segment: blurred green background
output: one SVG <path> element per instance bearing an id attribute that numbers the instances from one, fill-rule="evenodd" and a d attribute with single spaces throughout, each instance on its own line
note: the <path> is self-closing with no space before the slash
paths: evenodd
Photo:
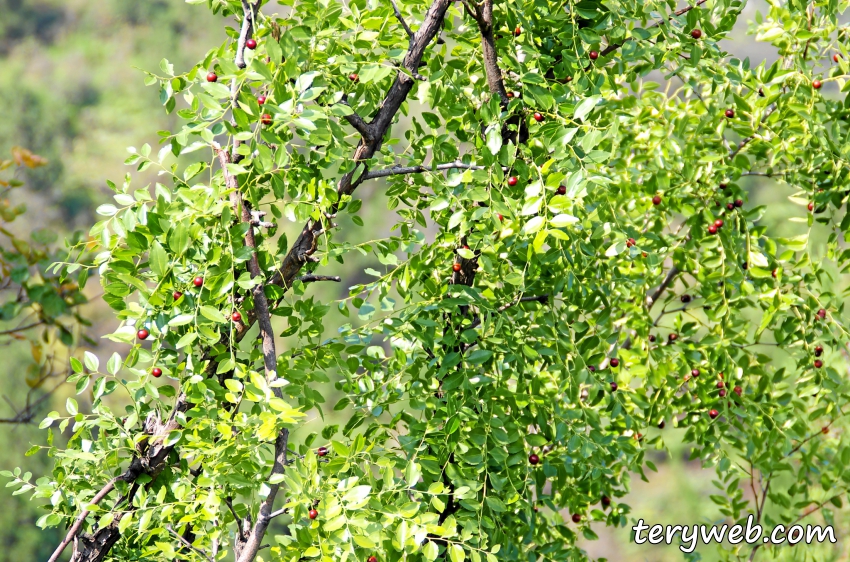
<path id="1" fill-rule="evenodd" d="M 190 6 L 179 0 L 0 0 L 0 155 L 7 156 L 12 146 L 23 146 L 50 160 L 48 165 L 25 174 L 26 187 L 10 196 L 28 206 L 27 216 L 11 225 L 16 232 L 48 226 L 64 235 L 78 228 L 86 230 L 95 221 L 94 208 L 111 199 L 105 180 L 120 181 L 130 169 L 123 165 L 127 146 L 156 145 L 158 130 L 176 128 L 176 118 L 165 115 L 155 89 L 144 87 L 142 69 L 157 70 L 160 59 L 167 57 L 180 73 L 225 39 L 222 19 L 213 17 L 204 6 Z M 675 524 L 709 523 L 723 519 L 707 496 L 714 492 L 713 471 L 687 461 L 687 451 L 669 425 L 664 434 L 672 454 L 658 451 L 648 455 L 660 472 L 648 472 L 649 483 L 634 476 L 629 500 L 633 517 L 650 523 Z M 46 560 L 60 539 L 61 531 L 41 532 L 34 524 L 41 512 L 25 498 L 4 492 L 0 499 L 0 560 Z M 634 545 L 628 529 L 611 530 L 599 525 L 594 527 L 601 540 L 581 543 L 592 556 L 626 562 L 683 560 L 677 546 Z M 786 236 L 805 232 L 805 224 L 788 221 L 805 215 L 804 208 L 787 200 L 793 189 L 767 180 L 750 179 L 751 203 L 768 205 L 763 221 L 774 234 Z M 21 466 L 38 476 L 48 473 L 51 461 L 43 454 L 23 458 L 32 443 L 43 443 L 44 433 L 32 425 L 0 425 L 0 470 Z M 21 373 L 32 360 L 28 344 L 6 346 L 0 371 L 0 418 L 10 417 L 27 392 Z M 368 202 L 363 207 L 365 228 L 343 228 L 343 236 L 360 241 L 387 236 L 382 184 L 373 182 L 357 191 Z M 321 272 L 343 275 L 343 284 L 316 284 L 307 291 L 324 303 L 347 295 L 346 288 L 360 282 L 364 267 L 381 267 L 367 258 L 355 258 Z M 786 548 L 781 555 L 785 560 L 850 560 L 845 538 L 850 527 L 845 513 L 836 529 L 838 545 Z M 745 35 L 746 24 L 765 3 L 760 1 L 748 5 L 733 37 L 723 43 L 727 50 L 758 63 L 775 55 Z M 104 305 L 96 300 L 85 312 L 94 322 L 88 333 L 97 341 L 118 324 Z M 60 410 L 72 388 L 56 393 L 35 419 L 54 409 Z M 134 176 L 137 187 L 156 180 L 152 172 Z M 94 350 L 104 360 L 114 350 L 107 341 Z M 704 560 L 718 560 L 712 547 L 698 547 Z M 98 283 L 91 282 L 86 293 L 96 298 Z M 771 560 L 770 553 L 761 551 L 756 559 Z M 333 314 L 328 317 L 342 325 L 344 318 Z M 336 325 L 327 327 L 326 337 L 332 337 Z"/>

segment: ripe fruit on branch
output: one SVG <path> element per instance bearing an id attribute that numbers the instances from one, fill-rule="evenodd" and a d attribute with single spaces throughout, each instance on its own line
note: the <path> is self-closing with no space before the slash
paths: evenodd
<path id="1" fill-rule="evenodd" d="M 518 25 L 517 25 L 514 31 L 514 35 L 518 37 L 519 36 L 520 36 L 522 32 L 522 28 Z"/>
<path id="2" fill-rule="evenodd" d="M 695 29 L 690 32 L 690 34 L 692 38 L 697 40 L 701 38 L 702 34 L 702 33 L 700 29 Z"/>
<path id="3" fill-rule="evenodd" d="M 732 109 L 727 109 L 725 112 L 725 116 L 728 118 L 734 118 L 735 114 L 734 110 Z"/>
<path id="4" fill-rule="evenodd" d="M 709 416 L 711 419 L 715 419 L 719 416 L 719 412 L 715 409 L 713 409 L 709 411 Z"/>
<path id="5" fill-rule="evenodd" d="M 262 114 L 261 121 L 263 125 L 269 125 L 273 123 L 273 119 L 271 115 L 267 113 L 263 113 L 265 114 Z"/>
<path id="6" fill-rule="evenodd" d="M 461 269 L 461 264 L 456 262 L 455 262 L 452 267 L 453 271 L 455 272 L 459 272 Z"/>
<path id="7" fill-rule="evenodd" d="M 367 560 L 367 562 L 378 562 L 378 560 L 376 556 L 372 555 Z"/>
<path id="8" fill-rule="evenodd" d="M 651 342 L 651 343 L 656 341 L 656 336 L 652 334 L 651 333 L 648 337 L 648 341 Z"/>
<path id="9" fill-rule="evenodd" d="M 256 49 L 257 45 L 257 44 L 256 40 L 252 38 L 253 39 L 248 39 L 245 43 L 245 47 L 251 50 L 252 50 Z"/>
<path id="10" fill-rule="evenodd" d="M 240 322 L 242 319 L 241 313 L 237 311 L 234 311 L 231 315 L 231 317 L 232 321 L 236 322 Z"/>
<path id="11" fill-rule="evenodd" d="M 821 319 L 825 319 L 826 315 L 826 310 L 824 309 L 819 309 L 817 312 L 817 316 Z"/>
<path id="12" fill-rule="evenodd" d="M 150 333 L 147 329 L 143 328 L 137 331 L 137 335 L 138 339 L 143 340 L 147 339 L 148 338 Z"/>
<path id="13" fill-rule="evenodd" d="M 672 343 L 678 339 L 678 334 L 674 333 L 670 333 L 668 336 L 668 341 Z"/>
<path id="14" fill-rule="evenodd" d="M 328 454 L 328 450 L 326 447 L 322 446 L 323 447 L 319 447 L 317 451 L 317 455 L 320 457 L 324 457 Z"/>
<path id="15" fill-rule="evenodd" d="M 594 365 L 588 365 L 587 368 L 590 372 L 595 372 L 596 368 Z"/>
<path id="16" fill-rule="evenodd" d="M 734 202 L 734 206 L 739 208 L 743 206 L 743 201 L 740 199 L 736 199 Z"/>
<path id="17" fill-rule="evenodd" d="M 610 361 L 610 365 L 615 368 L 619 366 L 619 360 L 616 358 L 612 358 Z"/>
<path id="18" fill-rule="evenodd" d="M 576 513 L 577 514 L 573 514 L 571 518 L 574 523 L 580 523 L 582 519 L 582 517 L 581 515 Z"/>
<path id="19" fill-rule="evenodd" d="M 708 232 L 713 235 L 717 233 L 718 228 L 716 225 L 712 224 L 708 226 Z"/>
<path id="20" fill-rule="evenodd" d="M 199 288 L 203 285 L 204 279 L 202 276 L 196 276 L 193 280 L 193 284 L 194 286 Z"/>
<path id="21" fill-rule="evenodd" d="M 179 291 L 174 291 L 173 294 L 173 299 L 176 301 L 183 297 L 183 293 Z"/>
<path id="22" fill-rule="evenodd" d="M 696 368 L 693 368 L 691 372 L 692 377 L 697 378 L 695 377 L 699 377 L 700 373 L 700 370 Z"/>
<path id="23" fill-rule="evenodd" d="M 512 176 L 508 178 L 507 182 L 509 186 L 516 186 L 518 182 L 518 178 L 516 176 Z"/>
<path id="24" fill-rule="evenodd" d="M 688 294 L 683 294 L 682 296 L 681 294 L 680 300 L 681 302 L 686 304 L 690 302 L 691 302 L 692 299 L 690 295 Z"/>
<path id="25" fill-rule="evenodd" d="M 740 397 L 742 394 L 742 389 L 740 386 L 736 386 L 733 388 L 733 392 Z"/>
<path id="26" fill-rule="evenodd" d="M 161 369 L 157 367 L 155 367 L 151 369 L 151 375 L 156 378 L 159 378 L 162 374 L 163 373 Z"/>
<path id="27" fill-rule="evenodd" d="M 359 80 L 359 75 L 356 73 L 353 73 L 349 74 L 349 80 L 353 82 L 358 82 Z"/>
<path id="28" fill-rule="evenodd" d="M 658 425 L 659 430 L 660 429 L 664 429 L 666 424 L 664 420 L 661 420 Z"/>
<path id="29" fill-rule="evenodd" d="M 257 101 L 259 105 L 263 105 L 266 103 L 267 97 L 263 95 L 261 95 L 257 97 Z"/>
<path id="30" fill-rule="evenodd" d="M 589 56 L 590 59 L 593 60 L 597 60 L 599 56 L 599 53 L 596 51 L 590 51 Z"/>
<path id="31" fill-rule="evenodd" d="M 823 351 L 823 347 L 819 345 L 815 347 L 814 353 L 816 357 L 820 357 L 822 355 Z"/>
<path id="32" fill-rule="evenodd" d="M 727 211 L 728 210 L 734 210 L 735 206 L 734 207 L 734 203 L 730 202 L 726 204 Z"/>
<path id="33" fill-rule="evenodd" d="M 714 227 L 715 225 L 718 229 L 720 228 L 724 225 L 724 221 L 721 219 L 716 219 L 714 223 Z"/>
<path id="34" fill-rule="evenodd" d="M 318 511 L 315 509 L 310 509 L 308 513 L 308 515 L 309 519 L 313 520 L 317 518 L 318 516 Z"/>
<path id="35" fill-rule="evenodd" d="M 565 195 L 566 193 L 566 186 L 562 185 L 560 185 L 557 190 L 557 193 L 560 195 Z"/>
<path id="36" fill-rule="evenodd" d="M 814 362 L 814 367 L 819 369 L 823 367 L 823 363 L 822 360 L 818 359 L 817 358 Z"/>
<path id="37" fill-rule="evenodd" d="M 601 498 L 601 503 L 603 507 L 609 507 L 611 503 L 611 499 L 607 496 L 603 495 Z"/>
<path id="38" fill-rule="evenodd" d="M 720 398 L 724 398 L 725 397 L 727 393 L 725 389 L 721 389 L 718 394 Z"/>
<path id="39" fill-rule="evenodd" d="M 841 58 L 841 55 L 836 53 L 837 54 L 834 54 L 832 58 L 835 63 L 838 63 Z"/>
<path id="40" fill-rule="evenodd" d="M 611 382 L 610 385 L 611 391 L 614 392 L 618 390 L 618 386 L 616 382 Z"/>
<path id="41" fill-rule="evenodd" d="M 542 122 L 544 118 L 543 117 L 539 112 L 535 112 L 533 115 L 533 118 L 538 122 Z"/>
<path id="42" fill-rule="evenodd" d="M 653 206 L 654 205 L 660 205 L 662 201 L 662 199 L 660 195 L 655 195 L 652 199 Z"/>
<path id="43" fill-rule="evenodd" d="M 539 456 L 537 454 L 533 453 L 529 455 L 528 460 L 531 465 L 535 465 L 539 464 L 540 460 Z"/>
<path id="44" fill-rule="evenodd" d="M 812 82 L 812 87 L 816 90 L 820 89 L 822 87 L 822 83 L 821 81 L 817 79 Z"/>
<path id="45" fill-rule="evenodd" d="M 206 77 L 207 82 L 212 83 L 213 83 L 217 82 L 218 78 L 217 74 L 214 72 L 209 72 Z"/>

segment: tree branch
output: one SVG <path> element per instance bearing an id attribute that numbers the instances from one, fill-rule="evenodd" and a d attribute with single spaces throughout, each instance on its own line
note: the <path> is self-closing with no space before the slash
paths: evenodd
<path id="1" fill-rule="evenodd" d="M 344 117 L 352 127 L 359 132 L 366 142 L 373 140 L 374 131 L 370 124 L 366 123 L 361 116 L 352 109 L 352 113 Z"/>
<path id="2" fill-rule="evenodd" d="M 502 72 L 499 66 L 493 30 L 493 0 L 485 0 L 481 3 L 474 3 L 471 7 L 466 0 L 462 0 L 467 12 L 471 15 L 478 25 L 480 34 L 482 40 L 483 62 L 490 92 L 499 96 L 501 105 L 504 107 L 508 105 L 509 100 L 502 76 Z"/>
<path id="3" fill-rule="evenodd" d="M 84 509 L 77 518 L 71 527 L 63 540 L 57 547 L 47 562 L 56 562 L 64 550 L 75 538 L 85 520 L 91 511 Z M 113 478 L 101 489 L 87 505 L 98 505 L 114 488 L 115 483 L 119 478 Z"/>
<path id="4" fill-rule="evenodd" d="M 246 0 L 241 0 L 244 15 L 243 16 L 242 23 L 238 40 L 236 54 L 234 62 L 238 68 L 245 68 L 246 64 L 244 58 L 244 53 L 246 42 L 252 36 L 256 14 L 256 4 L 250 3 Z"/>
<path id="5" fill-rule="evenodd" d="M 362 181 L 395 175 L 411 174 L 454 169 L 483 170 L 486 167 L 458 162 L 451 163 L 438 164 L 435 166 L 426 166 L 422 165 L 414 166 L 396 166 L 389 168 L 378 170 L 369 171 L 362 176 Z"/>
<path id="6" fill-rule="evenodd" d="M 199 549 L 194 546 L 187 540 L 174 530 L 170 524 L 166 525 L 166 529 L 172 534 L 183 544 L 204 558 L 209 562 L 215 562 L 213 558 L 208 555 L 203 551 Z"/>
<path id="7" fill-rule="evenodd" d="M 396 17 L 399 21 L 403 27 L 409 38 L 413 38 L 414 34 L 411 29 L 405 21 L 396 4 L 395 0 L 390 0 Z"/>
<path id="8" fill-rule="evenodd" d="M 676 275 L 680 272 L 677 267 L 673 265 L 659 286 L 647 297 L 646 302 L 648 309 L 651 309 L 652 305 L 660 298 L 662 294 L 672 283 Z M 627 350 L 631 347 L 633 341 L 631 336 L 628 336 L 621 347 L 619 348 Z M 609 355 L 615 346 L 614 344 L 609 351 Z M 658 318 L 663 315 L 663 311 L 661 312 Z M 600 368 L 604 368 L 604 361 Z M 658 322 L 656 320 L 653 325 Z M 607 362 L 607 357 L 605 361 Z"/>
<path id="9" fill-rule="evenodd" d="M 296 281 L 300 281 L 303 283 L 308 283 L 324 281 L 341 282 L 341 277 L 337 276 L 315 275 L 309 274 L 311 275 L 306 275 L 295 278 Z"/>

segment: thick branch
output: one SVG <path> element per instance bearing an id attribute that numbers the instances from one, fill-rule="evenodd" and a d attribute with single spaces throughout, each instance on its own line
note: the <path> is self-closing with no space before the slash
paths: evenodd
<path id="1" fill-rule="evenodd" d="M 56 562 L 64 550 L 72 541 L 76 536 L 85 520 L 91 511 L 84 509 L 77 518 L 62 541 L 55 550 L 47 562 Z M 87 505 L 98 505 L 114 488 L 117 478 L 113 478 L 101 489 Z"/>
<path id="2" fill-rule="evenodd" d="M 246 64 L 244 58 L 244 51 L 246 47 L 246 41 L 252 36 L 254 25 L 254 20 L 256 16 L 255 5 L 250 3 L 246 0 L 241 0 L 243 11 L 243 18 L 237 45 L 236 57 L 234 61 L 238 68 L 245 68 Z"/>
<path id="3" fill-rule="evenodd" d="M 296 278 L 295 280 L 304 283 L 308 283 L 324 281 L 341 282 L 341 278 L 338 276 L 314 275 L 305 275 Z"/>
<path id="4" fill-rule="evenodd" d="M 345 116 L 345 118 L 351 126 L 361 134 L 364 140 L 368 142 L 374 140 L 374 132 L 372 127 L 364 121 L 362 117 L 352 110 L 352 113 Z"/>
<path id="5" fill-rule="evenodd" d="M 472 6 L 465 0 L 464 5 L 478 25 L 482 41 L 483 61 L 489 89 L 491 93 L 499 96 L 502 107 L 507 106 L 509 100 L 502 76 L 502 72 L 499 66 L 493 29 L 493 0 L 485 0 L 480 4 L 473 2 Z"/>
<path id="6" fill-rule="evenodd" d="M 435 166 L 426 166 L 422 165 L 416 166 L 395 166 L 391 168 L 370 171 L 362 175 L 362 181 L 383 177 L 398 175 L 420 173 L 453 169 L 481 170 L 486 168 L 482 166 L 464 163 L 460 162 L 439 164 Z"/>

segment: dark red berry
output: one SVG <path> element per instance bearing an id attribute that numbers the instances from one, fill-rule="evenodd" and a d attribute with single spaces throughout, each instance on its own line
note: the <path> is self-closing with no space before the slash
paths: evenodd
<path id="1" fill-rule="evenodd" d="M 533 453 L 529 455 L 528 460 L 531 465 L 535 465 L 539 464 L 540 460 L 539 456 L 537 454 Z"/>
<path id="2" fill-rule="evenodd" d="M 702 35 L 702 33 L 700 29 L 693 29 L 690 34 L 693 39 L 700 39 Z"/>
<path id="3" fill-rule="evenodd" d="M 714 234 L 716 234 L 718 229 L 714 224 L 711 224 L 708 228 L 708 232 L 713 235 Z"/>
<path id="4" fill-rule="evenodd" d="M 719 412 L 715 409 L 713 409 L 709 411 L 709 416 L 711 419 L 715 419 L 719 416 Z"/>
<path id="5" fill-rule="evenodd" d="M 725 116 L 728 118 L 734 118 L 735 114 L 734 110 L 730 109 L 727 109 L 725 112 Z"/>
<path id="6" fill-rule="evenodd" d="M 507 182 L 509 186 L 516 186 L 518 182 L 518 178 L 516 176 L 512 176 L 508 178 Z"/>
<path id="7" fill-rule="evenodd" d="M 196 287 L 200 287 L 203 285 L 204 279 L 203 277 L 199 276 L 198 276 L 193 279 L 193 285 Z"/>
<path id="8" fill-rule="evenodd" d="M 700 370 L 695 368 L 691 371 L 692 378 L 693 377 L 699 377 L 700 373 Z"/>
<path id="9" fill-rule="evenodd" d="M 814 362 L 814 367 L 819 369 L 822 368 L 823 364 L 823 363 L 820 359 L 816 359 Z"/>
<path id="10" fill-rule="evenodd" d="M 560 195 L 565 195 L 566 193 L 566 187 L 562 185 L 560 185 L 557 190 L 557 193 Z"/>
<path id="11" fill-rule="evenodd" d="M 817 90 L 821 88 L 822 87 L 822 83 L 821 81 L 816 79 L 812 83 L 812 87 Z"/>
<path id="12" fill-rule="evenodd" d="M 764 89 L 760 87 L 758 91 L 760 97 L 765 97 L 765 95 L 763 90 Z"/>
<path id="13" fill-rule="evenodd" d="M 683 294 L 682 296 L 681 294 L 680 301 L 683 303 L 687 303 L 691 302 L 692 299 L 690 295 L 688 294 Z"/>
<path id="14" fill-rule="evenodd" d="M 841 58 L 841 55 L 836 53 L 837 54 L 834 54 L 832 58 L 835 63 L 838 63 Z"/>
<path id="15" fill-rule="evenodd" d="M 742 389 L 740 386 L 736 386 L 733 388 L 733 392 L 740 397 L 742 394 Z"/>
<path id="16" fill-rule="evenodd" d="M 248 49 L 252 50 L 256 49 L 257 45 L 257 41 L 255 39 L 251 38 L 251 39 L 246 40 L 245 45 Z"/>
<path id="17" fill-rule="evenodd" d="M 137 331 L 137 335 L 138 339 L 143 340 L 147 339 L 148 338 L 150 333 L 147 329 L 142 328 Z"/>
<path id="18" fill-rule="evenodd" d="M 236 322 L 240 322 L 242 319 L 241 313 L 237 311 L 234 311 L 231 315 L 231 317 L 232 321 Z"/>
<path id="19" fill-rule="evenodd" d="M 664 420 L 661 420 L 658 425 L 659 430 L 660 429 L 664 429 L 666 424 Z"/>
<path id="20" fill-rule="evenodd" d="M 724 190 L 727 188 L 728 184 L 724 183 L 720 183 L 719 185 L 719 189 Z"/>
<path id="21" fill-rule="evenodd" d="M 266 103 L 267 97 L 263 95 L 261 95 L 257 97 L 257 101 L 259 105 L 263 105 Z"/>
<path id="22" fill-rule="evenodd" d="M 655 342 L 656 340 L 656 336 L 652 334 L 651 333 L 648 337 L 648 341 L 651 342 Z"/>
<path id="23" fill-rule="evenodd" d="M 217 74 L 213 72 L 209 72 L 206 77 L 207 82 L 208 82 L 212 83 L 217 82 L 218 78 Z"/>
<path id="24" fill-rule="evenodd" d="M 774 268 L 771 273 L 771 274 L 773 278 L 777 278 L 778 276 L 778 269 Z"/>
<path id="25" fill-rule="evenodd" d="M 308 517 L 312 520 L 316 519 L 318 516 L 318 511 L 314 509 L 310 509 L 308 513 Z"/>
<path id="26" fill-rule="evenodd" d="M 509 91 L 506 94 L 509 99 L 512 99 L 514 97 L 514 93 Z"/>
<path id="27" fill-rule="evenodd" d="M 162 374 L 163 373 L 161 369 L 157 367 L 155 367 L 151 369 L 151 375 L 156 378 L 159 378 Z"/>
<path id="28" fill-rule="evenodd" d="M 538 122 L 542 122 L 543 120 L 543 116 L 539 112 L 535 112 L 533 115 L 534 120 Z"/>
<path id="29" fill-rule="evenodd" d="M 748 261 L 747 263 L 746 261 L 742 263 L 742 269 L 747 270 L 748 268 Z"/>
<path id="30" fill-rule="evenodd" d="M 673 342 L 677 340 L 678 338 L 678 334 L 674 333 L 670 333 L 668 336 L 668 340 L 671 342 Z"/>
<path id="31" fill-rule="evenodd" d="M 618 390 L 618 386 L 616 382 L 611 382 L 610 384 L 610 388 L 612 392 L 614 392 Z"/>
<path id="32" fill-rule="evenodd" d="M 351 73 L 349 76 L 349 80 L 353 82 L 357 82 L 359 81 L 359 77 L 357 73 Z"/>
<path id="33" fill-rule="evenodd" d="M 730 202 L 726 204 L 726 208 L 731 211 L 732 210 L 735 208 L 734 203 Z"/>
<path id="34" fill-rule="evenodd" d="M 819 309 L 817 312 L 817 316 L 821 319 L 825 319 L 826 315 L 826 310 L 824 309 Z"/>
<path id="35" fill-rule="evenodd" d="M 588 365 L 587 368 L 590 372 L 595 372 L 596 368 L 594 365 Z"/>
<path id="36" fill-rule="evenodd" d="M 461 269 L 461 264 L 456 262 L 456 263 L 453 264 L 452 268 L 454 272 L 459 272 Z"/>
<path id="37" fill-rule="evenodd" d="M 823 347 L 821 346 L 816 346 L 814 353 L 816 357 L 820 357 L 822 355 L 823 351 Z"/>
<path id="38" fill-rule="evenodd" d="M 597 60 L 599 56 L 599 53 L 596 51 L 590 51 L 589 56 L 590 59 L 593 60 Z"/>
<path id="39" fill-rule="evenodd" d="M 612 358 L 610 361 L 610 365 L 615 368 L 619 366 L 619 360 L 616 358 Z"/>
<path id="40" fill-rule="evenodd" d="M 581 515 L 576 513 L 572 515 L 572 521 L 575 523 L 580 523 L 582 519 L 582 517 Z"/>
<path id="41" fill-rule="evenodd" d="M 367 562 L 378 562 L 378 561 L 377 557 L 373 555 L 374 556 L 370 556 L 367 560 Z"/>
<path id="42" fill-rule="evenodd" d="M 609 507 L 611 503 L 611 499 L 607 496 L 602 495 L 601 499 L 601 503 L 603 507 Z"/>
<path id="43" fill-rule="evenodd" d="M 261 121 L 263 125 L 269 125 L 273 123 L 273 119 L 271 115 L 267 113 L 263 113 L 265 114 L 262 114 Z"/>
<path id="44" fill-rule="evenodd" d="M 328 450 L 326 447 L 322 446 L 323 447 L 319 447 L 317 451 L 317 455 L 320 457 L 324 457 L 328 454 Z"/>
<path id="45" fill-rule="evenodd" d="M 173 294 L 173 299 L 176 301 L 183 297 L 183 293 L 179 291 L 174 291 Z"/>
<path id="46" fill-rule="evenodd" d="M 627 241 L 627 245 L 630 247 L 635 246 L 636 244 L 636 240 L 633 238 L 629 238 Z"/>
<path id="47" fill-rule="evenodd" d="M 716 228 L 720 228 L 724 225 L 724 221 L 721 219 L 716 219 L 714 223 L 714 226 L 718 227 Z"/>
<path id="48" fill-rule="evenodd" d="M 721 389 L 718 394 L 720 398 L 724 398 L 725 397 L 727 393 L 725 389 Z"/>
<path id="49" fill-rule="evenodd" d="M 657 205 L 656 206 L 661 204 L 662 199 L 660 195 L 655 195 L 652 199 L 652 200 L 653 205 Z"/>
<path id="50" fill-rule="evenodd" d="M 720 389 L 724 388 L 725 384 L 723 381 L 719 381 L 716 383 L 716 387 L 719 389 Z"/>

